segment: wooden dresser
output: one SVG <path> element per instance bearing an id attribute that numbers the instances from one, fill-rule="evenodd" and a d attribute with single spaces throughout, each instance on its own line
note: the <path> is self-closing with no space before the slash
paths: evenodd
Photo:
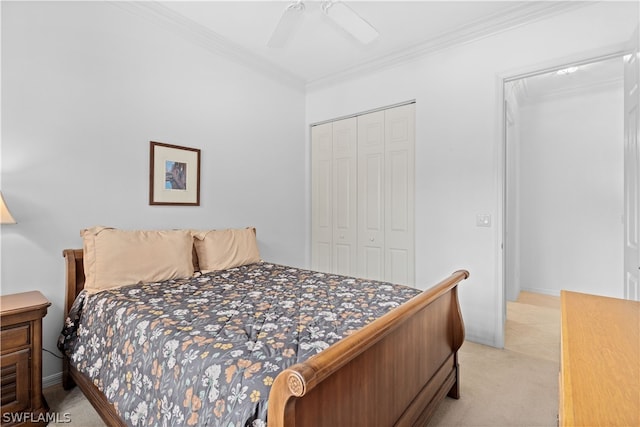
<path id="1" fill-rule="evenodd" d="M 29 292 L 0 296 L 0 353 L 1 385 L 1 420 L 2 426 L 16 425 L 46 425 L 47 404 L 42 394 L 42 318 L 46 315 L 50 302 L 38 291 Z"/>
<path id="2" fill-rule="evenodd" d="M 561 291 L 561 356 L 559 420 L 559 426 L 640 426 L 640 302 L 591 295 L 566 291 Z"/>

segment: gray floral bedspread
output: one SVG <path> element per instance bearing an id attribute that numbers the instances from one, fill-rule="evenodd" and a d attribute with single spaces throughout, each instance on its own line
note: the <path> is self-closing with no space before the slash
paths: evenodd
<path id="1" fill-rule="evenodd" d="M 91 295 L 84 292 L 79 295 L 61 333 L 58 345 L 70 358 L 72 365 L 89 377 L 113 404 L 123 420 L 130 426 L 266 426 L 267 401 L 271 384 L 279 372 L 292 365 L 307 359 L 419 293 L 413 288 L 298 269 L 270 263 L 259 263 L 187 279 L 128 286 Z"/>

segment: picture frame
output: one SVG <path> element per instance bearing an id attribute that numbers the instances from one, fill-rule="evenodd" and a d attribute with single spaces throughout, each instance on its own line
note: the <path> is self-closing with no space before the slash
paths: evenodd
<path id="1" fill-rule="evenodd" d="M 149 205 L 158 205 L 200 206 L 200 177 L 201 153 L 200 149 L 150 141 L 150 164 Z"/>

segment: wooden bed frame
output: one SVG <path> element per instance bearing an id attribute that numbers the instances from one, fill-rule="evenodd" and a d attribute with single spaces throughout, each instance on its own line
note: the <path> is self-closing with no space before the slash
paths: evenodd
<path id="1" fill-rule="evenodd" d="M 457 284 L 469 276 L 468 271 L 460 270 L 419 295 L 302 363 L 281 372 L 276 378 L 270 392 L 268 406 L 268 427 L 319 426 L 337 427 L 359 425 L 398 426 L 424 426 L 432 416 L 438 404 L 447 396 L 459 399 L 459 369 L 457 352 L 464 340 L 464 327 L 457 295 Z M 90 380 L 70 365 L 66 356 L 63 362 L 63 387 L 68 390 L 77 384 L 106 423 L 111 426 L 125 425 L 105 396 Z M 66 295 L 65 318 L 78 294 L 84 287 L 83 252 L 77 248 L 62 251 L 66 261 Z"/>

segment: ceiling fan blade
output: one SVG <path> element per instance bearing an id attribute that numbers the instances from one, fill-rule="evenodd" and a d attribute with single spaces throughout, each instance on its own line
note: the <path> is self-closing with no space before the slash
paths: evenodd
<path id="1" fill-rule="evenodd" d="M 295 31 L 296 28 L 299 24 L 301 16 L 304 11 L 305 7 L 302 1 L 296 1 L 288 5 L 283 12 L 278 23 L 271 36 L 266 46 L 273 48 L 283 47 Z"/>
<path id="2" fill-rule="evenodd" d="M 322 4 L 322 9 L 326 15 L 342 28 L 362 43 L 367 44 L 376 39 L 379 35 L 377 30 L 347 5 L 339 1 L 332 1 L 327 1 Z"/>

